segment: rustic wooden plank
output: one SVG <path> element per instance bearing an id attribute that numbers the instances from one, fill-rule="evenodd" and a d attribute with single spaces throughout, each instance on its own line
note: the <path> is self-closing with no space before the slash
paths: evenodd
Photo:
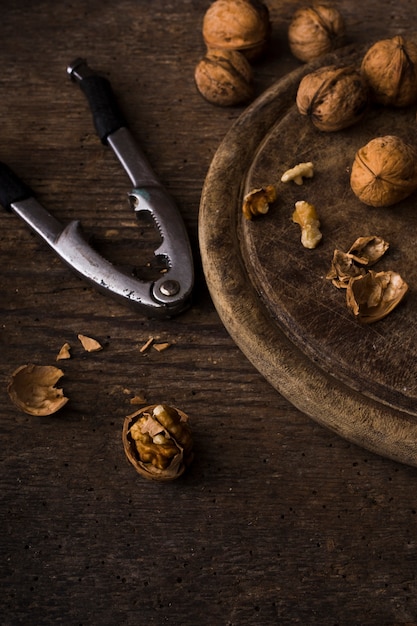
<path id="1" fill-rule="evenodd" d="M 193 69 L 204 48 L 200 36 L 201 20 L 209 3 L 201 0 L 69 2 L 6 0 L 2 3 L 2 78 L 0 159 L 8 162 L 37 192 L 41 201 L 62 221 L 80 218 L 102 247 L 125 263 L 137 249 L 125 197 L 130 185 L 109 151 L 97 141 L 83 96 L 66 77 L 66 65 L 80 54 L 110 78 L 133 129 L 165 184 L 177 199 L 189 229 L 197 264 L 197 283 L 193 308 L 171 321 L 149 321 L 88 288 L 12 215 L 0 214 L 0 303 L 1 527 L 0 606 L 3 624 L 190 624 L 307 624 L 414 623 L 416 614 L 415 549 L 416 517 L 415 470 L 362 450 L 314 423 L 282 398 L 250 364 L 228 336 L 208 295 L 199 261 L 197 234 L 198 206 L 205 175 L 219 143 L 243 109 L 220 109 L 210 106 L 197 94 L 192 78 Z M 121 442 L 122 419 L 133 409 L 129 398 L 141 391 L 149 403 L 164 401 L 186 410 L 194 428 L 196 459 L 180 481 L 162 486 L 142 480 L 125 460 Z M 56 417 L 34 418 L 23 414 L 10 403 L 5 387 L 12 371 L 25 362 L 52 364 L 64 340 L 73 344 L 72 359 L 61 364 L 66 373 L 62 384 L 71 401 Z M 380 3 L 343 0 L 337 5 L 345 12 L 352 40 L 363 43 L 370 37 L 397 33 L 409 27 L 415 6 L 402 0 L 382 11 Z M 288 52 L 285 34 L 295 3 L 268 1 L 274 24 L 273 45 L 266 58 L 256 66 L 258 93 L 299 65 Z M 79 332 L 95 337 L 105 345 L 100 353 L 84 354 L 76 337 Z M 166 352 L 139 351 L 150 335 L 173 344 Z M 106 245 L 107 232 L 115 230 L 128 242 L 128 255 L 116 238 Z"/>

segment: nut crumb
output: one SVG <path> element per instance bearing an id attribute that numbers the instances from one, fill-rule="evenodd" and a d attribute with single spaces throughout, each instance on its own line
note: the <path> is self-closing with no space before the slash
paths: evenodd
<path id="1" fill-rule="evenodd" d="M 154 337 L 149 337 L 149 338 L 146 342 L 146 343 L 142 345 L 139 351 L 142 353 L 144 352 L 150 347 L 154 340 Z"/>
<path id="2" fill-rule="evenodd" d="M 303 185 L 303 178 L 312 178 L 314 175 L 314 166 L 312 162 L 299 163 L 299 164 L 288 170 L 283 174 L 281 178 L 281 182 L 288 183 L 286 182 L 294 181 L 298 185 Z"/>
<path id="3" fill-rule="evenodd" d="M 90 337 L 80 334 L 78 334 L 78 338 L 82 345 L 84 349 L 88 352 L 93 352 L 102 350 L 102 345 L 96 340 Z"/>
<path id="4" fill-rule="evenodd" d="M 64 343 L 59 352 L 56 358 L 56 361 L 67 359 L 71 359 L 70 348 L 71 348 L 70 344 L 66 342 L 67 343 Z"/>
<path id="5" fill-rule="evenodd" d="M 154 343 L 153 348 L 159 352 L 161 352 L 167 349 L 171 346 L 171 344 L 167 342 L 163 342 L 165 343 L 161 343 L 155 344 Z"/>
<path id="6" fill-rule="evenodd" d="M 147 402 L 146 398 L 142 395 L 140 394 L 138 394 L 136 395 L 130 399 L 130 404 L 135 405 L 139 405 L 144 404 Z"/>

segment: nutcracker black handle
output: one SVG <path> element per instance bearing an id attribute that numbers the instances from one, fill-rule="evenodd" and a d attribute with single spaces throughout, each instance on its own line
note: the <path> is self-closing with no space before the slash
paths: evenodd
<path id="1" fill-rule="evenodd" d="M 23 182 L 12 170 L 9 166 L 4 163 L 0 162 L 0 204 L 6 209 L 10 210 L 12 204 L 29 198 L 33 196 L 33 193 L 30 187 Z"/>
<path id="2" fill-rule="evenodd" d="M 107 137 L 120 128 L 128 125 L 120 109 L 113 92 L 110 82 L 104 77 L 97 74 L 89 67 L 84 59 L 78 58 L 71 64 L 67 68 L 68 73 L 72 79 L 79 83 L 80 87 L 87 99 L 93 116 L 94 125 L 97 133 L 103 144 L 107 144 Z"/>

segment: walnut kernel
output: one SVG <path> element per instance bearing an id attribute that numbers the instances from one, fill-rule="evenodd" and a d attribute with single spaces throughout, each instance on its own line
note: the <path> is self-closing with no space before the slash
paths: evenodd
<path id="1" fill-rule="evenodd" d="M 231 106 L 241 104 L 250 100 L 253 95 L 253 74 L 251 66 L 245 57 L 239 52 L 232 50 L 224 50 L 212 49 L 200 60 L 195 69 L 195 81 L 197 88 L 203 97 L 210 103 L 221 106 Z"/>
<path id="2" fill-rule="evenodd" d="M 294 181 L 298 185 L 303 185 L 303 178 L 312 178 L 314 175 L 314 166 L 312 162 L 299 163 L 299 164 L 288 170 L 283 174 L 281 178 L 281 182 L 288 183 L 286 182 Z"/>
<path id="3" fill-rule="evenodd" d="M 251 220 L 253 217 L 266 214 L 269 210 L 269 205 L 276 200 L 276 188 L 272 185 L 267 185 L 269 186 L 254 189 L 245 195 L 242 207 L 242 211 L 244 216 L 247 220 Z"/>
<path id="4" fill-rule="evenodd" d="M 410 145 L 397 136 L 387 135 L 387 136 L 375 138 L 357 151 L 351 170 L 350 182 L 352 190 L 361 201 L 369 206 L 378 207 L 390 206 L 404 199 L 417 189 L 417 151 Z"/>
<path id="5" fill-rule="evenodd" d="M 311 61 L 333 50 L 342 44 L 345 30 L 345 25 L 343 17 L 338 10 L 331 6 L 326 4 L 317 4 L 311 7 L 300 8 L 294 14 L 289 27 L 288 34 L 289 45 L 292 53 L 295 57 L 304 62 Z"/>
<path id="6" fill-rule="evenodd" d="M 297 92 L 296 101 L 297 108 L 301 114 L 310 117 L 313 124 L 320 130 L 330 132 L 338 131 L 352 125 L 360 120 L 366 112 L 369 104 L 369 90 L 359 71 L 353 66 L 343 66 L 339 67 L 332 65 L 320 68 L 304 76 L 301 81 Z"/>
<path id="7" fill-rule="evenodd" d="M 262 54 L 267 44 L 270 33 L 269 9 L 260 0 L 216 0 L 207 10 L 204 17 L 202 30 L 205 43 L 209 49 L 228 50 L 233 50 L 241 52 L 251 61 Z"/>
<path id="8" fill-rule="evenodd" d="M 182 475 L 193 459 L 193 443 L 187 415 L 180 410 L 170 406 L 161 404 L 144 407 L 125 418 L 122 436 L 126 456 L 138 473 L 147 478 L 160 481 L 170 481 Z"/>
<path id="9" fill-rule="evenodd" d="M 299 201 L 295 203 L 295 210 L 292 216 L 293 221 L 301 226 L 301 242 L 304 247 L 310 249 L 314 249 L 322 239 L 322 235 L 320 231 L 320 223 L 316 209 L 313 205 L 305 201 Z"/>

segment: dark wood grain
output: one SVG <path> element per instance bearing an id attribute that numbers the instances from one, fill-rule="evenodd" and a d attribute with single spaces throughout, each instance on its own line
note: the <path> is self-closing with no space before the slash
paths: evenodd
<path id="1" fill-rule="evenodd" d="M 1 40 L 1 158 L 33 187 L 42 203 L 63 222 L 78 218 L 106 254 L 122 264 L 141 264 L 152 237 L 134 225 L 126 198 L 130 183 L 110 152 L 97 140 L 83 96 L 67 78 L 66 67 L 76 56 L 85 56 L 93 67 L 109 77 L 134 132 L 164 184 L 176 198 L 188 227 L 196 260 L 197 277 L 193 308 L 171 321 L 149 321 L 92 290 L 70 272 L 14 215 L 1 214 L 0 352 L 1 470 L 1 622 L 8 625 L 27 624 L 224 624 L 229 626 L 291 624 L 416 624 L 416 470 L 360 449 L 311 420 L 280 396 L 243 355 L 227 333 L 209 297 L 201 269 L 198 244 L 198 213 L 202 187 L 215 151 L 243 108 L 221 109 L 207 104 L 194 89 L 193 70 L 203 51 L 201 22 L 208 3 L 201 0 L 99 2 L 6 0 L 2 3 Z M 184 477 L 166 486 L 142 480 L 125 459 L 121 438 L 124 417 L 133 411 L 130 399 L 141 392 L 149 404 L 163 401 L 179 407 L 190 416 L 195 442 L 195 461 Z M 72 359 L 60 363 L 66 374 L 61 383 L 71 401 L 55 416 L 43 419 L 27 416 L 12 405 L 5 391 L 11 372 L 22 363 L 54 364 L 57 352 L 65 340 L 72 344 Z M 415 3 L 405 0 L 381 8 L 381 3 L 343 0 L 337 4 L 346 16 L 349 38 L 360 45 L 371 39 L 407 31 L 416 15 Z M 286 30 L 296 3 L 268 1 L 273 22 L 272 45 L 266 57 L 255 66 L 257 95 L 300 65 L 287 51 Z M 101 352 L 85 354 L 77 339 L 78 332 L 95 337 L 105 346 Z M 139 350 L 150 336 L 173 344 L 164 352 Z"/>

